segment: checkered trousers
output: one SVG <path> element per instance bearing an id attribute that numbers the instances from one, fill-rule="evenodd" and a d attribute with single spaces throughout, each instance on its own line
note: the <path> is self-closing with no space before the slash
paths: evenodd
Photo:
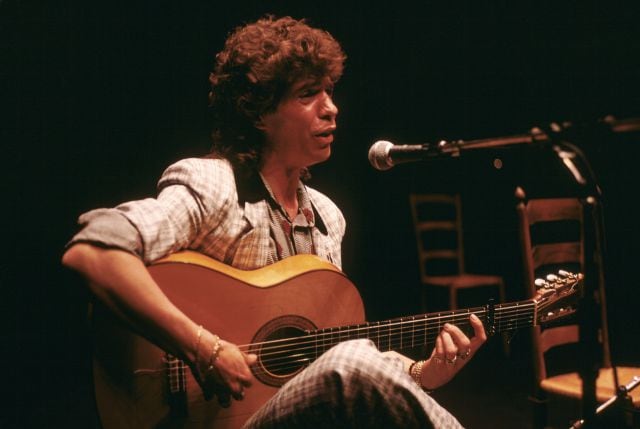
<path id="1" fill-rule="evenodd" d="M 418 428 L 455 429 L 463 428 L 459 422 L 426 393 L 419 388 L 403 368 L 403 363 L 397 358 L 386 356 L 379 352 L 370 340 L 354 340 L 341 343 L 331 349 L 305 370 L 282 387 L 245 425 L 243 429 L 368 428 L 401 429 Z"/>

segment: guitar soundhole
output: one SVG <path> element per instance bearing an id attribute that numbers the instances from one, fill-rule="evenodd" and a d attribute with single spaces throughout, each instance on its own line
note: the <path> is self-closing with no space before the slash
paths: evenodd
<path id="1" fill-rule="evenodd" d="M 307 366 L 314 358 L 315 347 L 306 338 L 306 331 L 315 330 L 316 326 L 309 320 L 300 316 L 289 315 L 276 318 L 264 325 L 257 333 L 253 339 L 250 352 L 258 354 L 258 362 L 252 369 L 256 378 L 268 385 L 279 387 Z"/>

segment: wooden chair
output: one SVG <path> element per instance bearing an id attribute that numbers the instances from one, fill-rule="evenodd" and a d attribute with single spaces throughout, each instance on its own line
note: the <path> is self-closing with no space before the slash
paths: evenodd
<path id="1" fill-rule="evenodd" d="M 519 187 L 516 191 L 520 241 L 522 249 L 525 283 L 529 297 L 534 297 L 536 288 L 534 282 L 536 278 L 542 278 L 561 269 L 574 272 L 584 272 L 585 263 L 584 246 L 584 225 L 583 206 L 578 198 L 551 198 L 526 200 L 526 194 Z M 577 346 L 579 335 L 577 322 L 573 319 L 571 323 L 544 329 L 537 326 L 532 328 L 532 350 L 535 388 L 531 399 L 534 405 L 534 427 L 546 427 L 548 418 L 546 405 L 551 394 L 578 400 L 582 399 L 582 382 L 578 372 L 579 359 L 576 349 L 570 349 Z M 600 305 L 599 341 L 602 348 L 602 363 L 596 385 L 596 397 L 598 402 L 603 402 L 615 395 L 616 391 L 610 357 L 605 298 L 603 282 L 599 281 L 597 299 Z M 619 383 L 628 383 L 633 375 L 640 375 L 640 368 L 618 367 Z M 640 405 L 640 391 L 637 389 L 632 392 L 632 400 L 635 408 Z M 554 354 L 564 349 L 565 355 Z M 569 357 L 565 356 L 570 351 L 574 352 Z"/>
<path id="2" fill-rule="evenodd" d="M 503 278 L 497 275 L 467 273 L 465 269 L 462 220 L 461 204 L 459 195 L 436 194 L 410 194 L 410 202 L 417 245 L 421 283 L 426 286 L 433 286 L 447 288 L 449 293 L 449 306 L 452 310 L 458 307 L 458 292 L 463 289 L 483 287 L 492 287 L 497 288 L 500 302 L 505 302 L 505 288 Z M 425 293 L 422 293 L 423 308 L 426 308 Z"/>

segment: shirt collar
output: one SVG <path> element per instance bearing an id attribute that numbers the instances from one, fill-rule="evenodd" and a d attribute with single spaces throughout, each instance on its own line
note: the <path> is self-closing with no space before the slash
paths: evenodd
<path id="1" fill-rule="evenodd" d="M 302 182 L 300 180 L 296 191 L 298 203 L 298 216 L 303 215 L 309 227 L 315 226 L 315 211 L 312 206 L 308 191 Z M 270 203 L 281 210 L 284 215 L 287 216 L 286 212 L 276 200 L 272 190 L 262 173 L 259 173 L 262 182 L 269 196 Z M 295 219 L 293 219 L 294 223 Z"/>

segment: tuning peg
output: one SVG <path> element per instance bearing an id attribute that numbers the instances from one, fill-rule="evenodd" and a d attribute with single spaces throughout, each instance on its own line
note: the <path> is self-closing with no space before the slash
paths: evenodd
<path id="1" fill-rule="evenodd" d="M 543 287 L 547 285 L 547 283 L 544 279 L 538 278 L 536 279 L 535 279 L 534 283 L 538 288 Z"/>
<path id="2" fill-rule="evenodd" d="M 552 282 L 554 282 L 558 280 L 558 276 L 557 276 L 554 274 L 548 274 L 546 277 L 547 281 Z"/>
<path id="3" fill-rule="evenodd" d="M 558 274 L 563 277 L 570 277 L 573 275 L 569 272 L 562 269 L 558 271 Z"/>

